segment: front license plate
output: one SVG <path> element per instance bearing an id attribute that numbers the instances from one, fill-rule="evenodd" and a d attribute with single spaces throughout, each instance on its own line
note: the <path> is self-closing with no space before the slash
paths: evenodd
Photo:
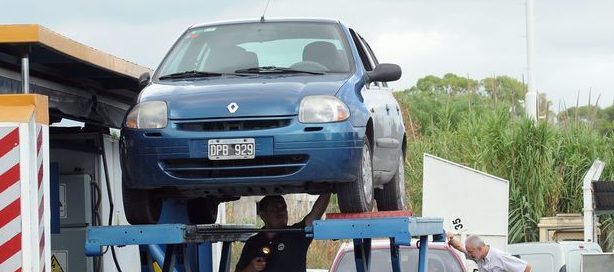
<path id="1" fill-rule="evenodd" d="M 245 159 L 251 159 L 255 158 L 255 150 L 256 150 L 254 138 L 245 138 L 241 139 L 212 139 L 208 140 L 208 158 L 211 160 L 222 160 Z"/>

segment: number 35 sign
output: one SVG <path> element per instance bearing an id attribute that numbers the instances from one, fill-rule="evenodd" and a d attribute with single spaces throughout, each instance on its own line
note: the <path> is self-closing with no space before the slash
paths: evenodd
<path id="1" fill-rule="evenodd" d="M 476 234 L 482 236 L 486 242 L 504 250 L 507 244 L 508 216 L 508 181 L 431 155 L 424 154 L 423 185 L 423 208 L 422 216 L 443 218 L 446 231 L 457 233 Z"/>

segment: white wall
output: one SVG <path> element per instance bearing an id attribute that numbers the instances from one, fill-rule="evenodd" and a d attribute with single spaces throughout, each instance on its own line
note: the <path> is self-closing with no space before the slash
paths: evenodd
<path id="1" fill-rule="evenodd" d="M 486 242 L 502 250 L 506 250 L 507 245 L 509 188 L 508 181 L 428 154 L 424 154 L 423 187 L 423 207 L 422 216 L 429 217 L 444 217 L 444 229 L 453 233 L 466 234 L 477 234 L 483 237 Z"/>

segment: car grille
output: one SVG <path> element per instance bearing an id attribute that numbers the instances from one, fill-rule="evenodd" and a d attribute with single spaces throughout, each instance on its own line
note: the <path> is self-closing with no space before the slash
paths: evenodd
<path id="1" fill-rule="evenodd" d="M 192 131 L 232 131 L 255 130 L 271 129 L 283 127 L 290 125 L 292 118 L 280 118 L 278 119 L 248 119 L 238 120 L 234 119 L 228 120 L 185 121 L 177 122 L 177 126 L 179 130 Z"/>
<path id="2" fill-rule="evenodd" d="M 283 155 L 281 156 L 263 156 L 248 160 L 220 160 L 198 159 L 175 159 L 163 160 L 161 164 L 164 171 L 177 178 L 194 179 L 231 178 L 244 177 L 254 177 L 277 176 L 289 175 L 297 172 L 307 163 L 308 155 Z"/>

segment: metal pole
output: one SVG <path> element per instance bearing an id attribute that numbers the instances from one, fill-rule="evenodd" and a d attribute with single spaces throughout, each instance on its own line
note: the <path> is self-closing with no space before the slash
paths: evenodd
<path id="1" fill-rule="evenodd" d="M 528 84 L 528 89 L 525 98 L 525 109 L 527 116 L 533 120 L 537 120 L 538 114 L 537 99 L 538 95 L 535 89 L 534 81 L 533 66 L 533 46 L 534 30 L 533 23 L 534 19 L 533 4 L 533 0 L 526 0 L 526 19 L 527 53 L 527 62 Z"/>
<path id="2" fill-rule="evenodd" d="M 428 262 L 427 253 L 428 255 L 428 236 L 424 235 L 426 236 L 420 236 L 419 251 L 419 253 L 418 272 L 427 272 Z"/>
<path id="3" fill-rule="evenodd" d="M 396 244 L 395 239 L 394 237 L 390 237 L 390 249 L 391 259 L 392 271 L 395 272 L 402 272 L 402 267 L 401 269 L 400 262 L 399 245 Z"/>
<path id="4" fill-rule="evenodd" d="M 204 243 L 198 244 L 198 254 L 199 272 L 212 272 L 213 270 L 212 245 L 209 241 Z"/>
<path id="5" fill-rule="evenodd" d="M 30 84 L 29 69 L 29 57 L 27 53 L 23 56 L 21 63 L 22 73 L 22 82 L 23 86 L 22 89 L 24 94 L 29 94 L 30 92 L 30 87 L 29 89 Z"/>
<path id="6" fill-rule="evenodd" d="M 583 181 L 583 201 L 584 209 L 583 207 L 584 217 L 584 242 L 597 242 L 595 230 L 596 224 L 595 225 L 594 205 L 592 187 L 592 181 L 599 179 L 605 165 L 602 161 L 596 160 L 591 167 L 584 176 Z"/>

